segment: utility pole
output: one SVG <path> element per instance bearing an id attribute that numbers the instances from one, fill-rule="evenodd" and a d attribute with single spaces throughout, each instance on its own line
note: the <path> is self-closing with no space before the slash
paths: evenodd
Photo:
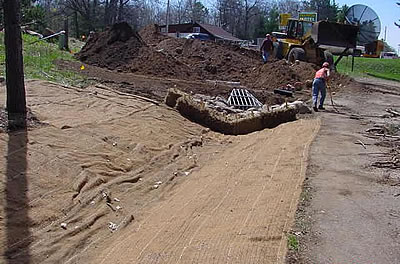
<path id="1" fill-rule="evenodd" d="M 385 43 L 386 42 L 387 32 L 387 26 L 385 26 L 384 39 Z"/>
<path id="2" fill-rule="evenodd" d="M 5 32 L 6 66 L 7 107 L 9 126 L 25 127 L 26 111 L 26 99 L 24 81 L 23 58 L 22 49 L 21 20 L 21 13 L 20 0 L 4 0 L 3 4 Z"/>
<path id="3" fill-rule="evenodd" d="M 170 0 L 167 1 L 167 5 L 166 20 L 166 33 L 168 37 L 169 27 L 169 20 L 170 4 Z"/>

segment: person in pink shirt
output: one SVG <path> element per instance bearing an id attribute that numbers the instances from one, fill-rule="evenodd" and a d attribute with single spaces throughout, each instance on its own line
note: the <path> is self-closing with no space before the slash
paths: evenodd
<path id="1" fill-rule="evenodd" d="M 318 112 L 318 110 L 326 110 L 323 106 L 326 95 L 326 83 L 330 75 L 330 71 L 329 68 L 330 66 L 328 62 L 324 62 L 321 69 L 316 72 L 315 77 L 312 84 L 312 94 L 313 108 L 315 112 Z M 319 101 L 319 106 L 318 103 L 318 98 L 320 92 L 321 96 L 321 97 Z"/>

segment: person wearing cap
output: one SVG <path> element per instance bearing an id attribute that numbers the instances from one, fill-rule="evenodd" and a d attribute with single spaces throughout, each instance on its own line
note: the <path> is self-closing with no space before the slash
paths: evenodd
<path id="1" fill-rule="evenodd" d="M 330 72 L 329 68 L 330 66 L 328 62 L 324 62 L 321 69 L 316 72 L 315 77 L 312 84 L 312 97 L 313 107 L 314 111 L 318 112 L 318 110 L 326 110 L 323 106 L 326 95 L 326 82 L 330 76 Z M 319 102 L 319 106 L 318 104 L 318 100 L 319 92 L 321 95 Z"/>
<path id="2" fill-rule="evenodd" d="M 266 34 L 266 38 L 264 39 L 260 48 L 260 51 L 262 55 L 263 62 L 265 63 L 267 62 L 270 55 L 273 49 L 273 44 L 272 39 L 270 35 L 271 34 Z"/>

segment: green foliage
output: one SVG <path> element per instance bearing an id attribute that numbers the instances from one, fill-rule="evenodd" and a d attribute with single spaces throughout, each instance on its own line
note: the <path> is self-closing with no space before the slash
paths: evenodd
<path id="1" fill-rule="evenodd" d="M 268 12 L 268 16 L 265 23 L 265 32 L 270 33 L 274 31 L 278 31 L 279 29 L 279 12 L 277 8 L 275 7 Z"/>
<path id="2" fill-rule="evenodd" d="M 348 7 L 346 4 L 342 6 L 342 7 L 338 9 L 337 18 L 337 22 L 342 23 L 344 23 L 346 19 L 345 18 L 346 14 L 349 9 L 349 5 Z"/>
<path id="3" fill-rule="evenodd" d="M 337 18 L 338 10 L 339 9 L 334 0 L 332 4 L 330 0 L 311 0 L 305 2 L 305 6 L 307 10 L 313 12 L 317 12 L 318 16 L 318 20 L 328 20 L 334 22 L 336 22 Z"/>
<path id="4" fill-rule="evenodd" d="M 46 26 L 45 19 L 46 14 L 44 9 L 43 7 L 39 5 L 35 5 L 28 8 L 23 9 L 23 23 L 29 23 L 34 21 L 36 22 L 35 29 L 39 28 L 43 28 Z"/>
<path id="5" fill-rule="evenodd" d="M 348 74 L 352 76 L 374 76 L 380 78 L 392 80 L 400 81 L 400 59 L 383 59 L 373 58 L 355 57 L 354 71 L 351 73 L 351 57 L 344 57 L 340 62 L 337 67 L 339 72 Z"/>
<path id="6" fill-rule="evenodd" d="M 260 38 L 265 37 L 265 36 L 267 32 L 265 25 L 266 27 L 266 20 L 265 16 L 261 14 L 262 15 L 257 16 L 257 17 L 254 34 L 254 38 Z"/>
<path id="7" fill-rule="evenodd" d="M 388 42 L 383 41 L 384 45 L 384 50 L 382 51 L 389 52 L 396 52 L 396 50 L 387 43 Z"/>
<path id="8" fill-rule="evenodd" d="M 197 2 L 194 3 L 193 12 L 193 18 L 196 22 L 203 23 L 205 22 L 205 18 L 206 18 L 209 12 L 207 8 L 200 2 L 195 1 Z"/>
<path id="9" fill-rule="evenodd" d="M 41 79 L 58 82 L 65 84 L 78 85 L 86 80 L 83 77 L 71 71 L 59 71 L 54 63 L 57 59 L 68 60 L 74 60 L 73 55 L 71 53 L 59 50 L 57 45 L 43 41 L 37 41 L 39 38 L 25 34 L 24 33 L 23 38 L 24 71 L 25 78 L 30 79 Z M 5 55 L 4 34 L 0 32 L 0 74 L 4 76 L 5 74 Z"/>
<path id="10" fill-rule="evenodd" d="M 295 250 L 296 252 L 299 248 L 299 243 L 296 236 L 292 234 L 289 234 L 288 239 L 287 237 L 288 241 L 288 248 L 291 250 Z"/>

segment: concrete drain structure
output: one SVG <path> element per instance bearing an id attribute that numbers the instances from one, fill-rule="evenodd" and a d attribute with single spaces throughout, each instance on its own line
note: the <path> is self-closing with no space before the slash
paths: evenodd
<path id="1" fill-rule="evenodd" d="M 260 108 L 264 105 L 260 102 L 259 102 L 257 98 L 251 94 L 248 90 L 244 89 L 233 89 L 230 94 L 228 100 L 228 104 L 235 107 L 240 109 L 245 110 L 252 108 Z"/>

